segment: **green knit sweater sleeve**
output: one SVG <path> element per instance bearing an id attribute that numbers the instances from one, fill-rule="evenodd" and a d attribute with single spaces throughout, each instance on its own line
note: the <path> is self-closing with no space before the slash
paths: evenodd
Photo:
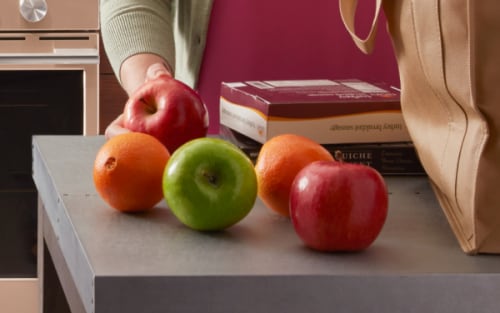
<path id="1" fill-rule="evenodd" d="M 173 36 L 173 18 L 171 0 L 100 0 L 100 7 L 101 32 L 105 50 L 112 67 L 117 77 L 122 63 L 130 56 L 140 53 L 153 53 L 162 56 L 174 70 L 175 64 L 175 48 Z"/>

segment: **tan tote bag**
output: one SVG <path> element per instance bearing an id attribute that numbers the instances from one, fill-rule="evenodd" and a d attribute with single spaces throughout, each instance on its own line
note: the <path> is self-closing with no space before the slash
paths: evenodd
<path id="1" fill-rule="evenodd" d="M 346 28 L 359 48 L 366 53 L 370 53 L 374 45 L 379 14 L 382 9 L 387 19 L 387 28 L 392 41 L 398 65 L 401 83 L 401 98 L 403 114 L 413 141 L 441 206 L 464 252 L 468 254 L 487 253 L 500 254 L 500 49 L 500 0 L 377 0 L 375 15 L 371 31 L 367 37 L 362 39 L 355 33 L 355 15 L 358 0 L 339 0 L 341 15 Z"/>

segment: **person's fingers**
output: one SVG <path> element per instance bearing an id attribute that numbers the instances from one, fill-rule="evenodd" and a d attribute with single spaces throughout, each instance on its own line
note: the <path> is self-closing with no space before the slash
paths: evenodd
<path id="1" fill-rule="evenodd" d="M 123 126 L 123 114 L 121 114 L 113 121 L 109 124 L 105 131 L 105 137 L 108 139 L 117 135 L 129 132 L 131 131 L 129 130 Z"/>
<path id="2" fill-rule="evenodd" d="M 146 81 L 151 80 L 153 80 L 162 77 L 171 78 L 172 76 L 170 72 L 165 65 L 166 64 L 160 63 L 155 63 L 151 65 L 147 68 L 146 75 Z"/>

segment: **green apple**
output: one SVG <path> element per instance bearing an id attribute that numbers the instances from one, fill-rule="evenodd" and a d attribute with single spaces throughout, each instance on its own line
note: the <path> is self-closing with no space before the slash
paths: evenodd
<path id="1" fill-rule="evenodd" d="M 257 195 L 257 179 L 253 164 L 249 158 L 237 146 L 218 138 L 204 137 L 192 140 L 179 147 L 171 156 L 166 166 L 163 177 L 163 193 L 168 206 L 176 217 L 185 225 L 196 230 L 206 231 L 221 230 L 229 227 L 243 219 L 253 208 Z"/>

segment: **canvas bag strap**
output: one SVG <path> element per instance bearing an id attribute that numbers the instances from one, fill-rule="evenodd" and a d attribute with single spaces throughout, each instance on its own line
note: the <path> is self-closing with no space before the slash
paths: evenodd
<path id="1" fill-rule="evenodd" d="M 348 32 L 352 38 L 357 47 L 366 54 L 368 54 L 372 52 L 374 46 L 377 30 L 378 23 L 382 2 L 382 0 L 376 0 L 375 12 L 370 31 L 366 38 L 363 39 L 358 36 L 355 31 L 355 19 L 356 11 L 358 0 L 339 0 L 340 12 L 341 17 L 344 24 Z"/>

